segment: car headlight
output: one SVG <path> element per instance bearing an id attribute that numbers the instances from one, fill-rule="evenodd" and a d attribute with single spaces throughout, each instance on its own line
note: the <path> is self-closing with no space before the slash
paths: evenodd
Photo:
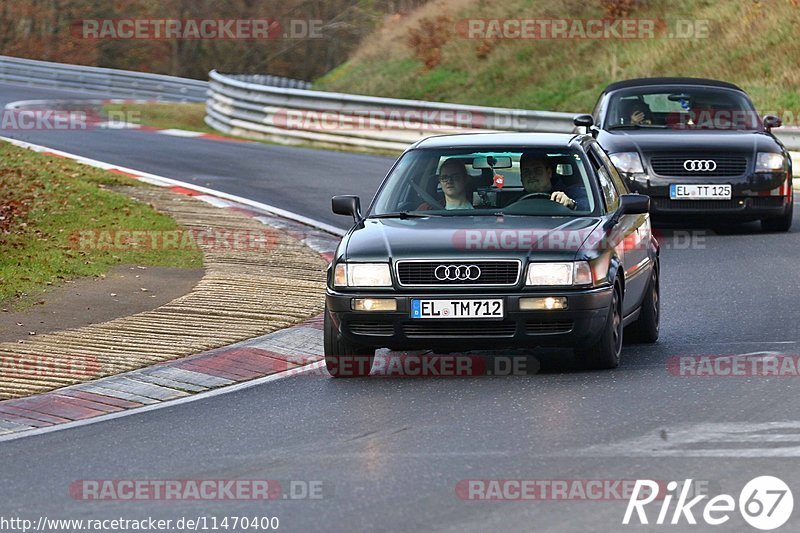
<path id="1" fill-rule="evenodd" d="M 530 263 L 527 268 L 526 285 L 531 286 L 568 286 L 591 285 L 593 281 L 590 265 L 585 261 L 578 261 L 576 262 L 546 263 Z"/>
<path id="2" fill-rule="evenodd" d="M 638 152 L 621 152 L 619 153 L 614 153 L 609 155 L 609 157 L 616 168 L 621 172 L 627 174 L 644 173 L 644 170 L 642 162 Z"/>
<path id="3" fill-rule="evenodd" d="M 758 152 L 756 160 L 756 165 L 755 172 L 772 172 L 781 171 L 784 169 L 785 159 L 783 155 L 779 153 L 767 152 Z"/>
<path id="4" fill-rule="evenodd" d="M 390 287 L 392 284 L 389 265 L 382 263 L 338 263 L 335 268 L 334 273 L 334 286 L 341 287 Z"/>

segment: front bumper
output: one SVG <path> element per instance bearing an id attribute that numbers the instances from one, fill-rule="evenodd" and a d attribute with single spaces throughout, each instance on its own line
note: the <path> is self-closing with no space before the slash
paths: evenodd
<path id="1" fill-rule="evenodd" d="M 665 177 L 651 174 L 637 175 L 628 180 L 628 186 L 634 192 L 651 196 L 651 214 L 657 217 L 684 216 L 718 216 L 743 220 L 753 220 L 761 218 L 780 216 L 786 214 L 792 205 L 792 180 L 784 173 L 772 173 L 770 174 L 753 174 L 737 177 L 715 177 L 703 178 Z M 732 198 L 728 200 L 670 200 L 669 188 L 671 184 L 731 184 Z"/>
<path id="2" fill-rule="evenodd" d="M 543 292 L 451 293 L 415 293 L 343 292 L 327 291 L 326 302 L 334 327 L 341 336 L 353 343 L 377 348 L 386 347 L 394 350 L 427 349 L 446 351 L 503 348 L 528 348 L 536 346 L 558 346 L 571 347 L 589 345 L 601 335 L 607 318 L 612 295 L 612 287 L 597 289 Z M 410 319 L 411 302 L 413 298 L 432 299 L 453 299 L 500 298 L 504 300 L 505 315 L 504 319 Z M 520 310 L 520 297 L 548 297 L 567 297 L 567 309 L 540 311 Z M 391 298 L 397 302 L 397 312 L 368 312 L 351 310 L 352 298 Z"/>

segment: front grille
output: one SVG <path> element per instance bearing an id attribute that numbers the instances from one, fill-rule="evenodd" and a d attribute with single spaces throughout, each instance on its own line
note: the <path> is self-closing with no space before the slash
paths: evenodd
<path id="1" fill-rule="evenodd" d="M 352 333 L 356 335 L 377 336 L 392 336 L 394 333 L 394 325 L 390 322 L 379 322 L 359 321 L 357 322 L 352 322 L 347 325 Z"/>
<path id="2" fill-rule="evenodd" d="M 516 324 L 512 321 L 491 322 L 477 321 L 462 322 L 437 320 L 435 321 L 422 321 L 402 324 L 402 330 L 406 337 L 411 338 L 464 338 L 487 337 L 512 337 L 516 331 Z"/>
<path id="3" fill-rule="evenodd" d="M 657 209 L 662 211 L 699 210 L 727 210 L 744 209 L 746 205 L 755 208 L 762 208 L 781 207 L 784 201 L 784 197 L 763 197 L 737 198 L 730 200 L 673 200 L 663 197 L 651 197 L 651 204 Z M 743 200 L 746 204 L 740 204 Z"/>
<path id="4" fill-rule="evenodd" d="M 721 156 L 702 154 L 697 155 L 665 156 L 651 156 L 650 161 L 651 167 L 656 174 L 663 176 L 695 177 L 699 178 L 708 177 L 731 177 L 740 176 L 746 173 L 747 169 L 747 158 L 743 156 Z M 687 160 L 714 161 L 717 167 L 712 171 L 690 171 L 685 169 L 684 164 Z"/>
<path id="5" fill-rule="evenodd" d="M 439 261 L 400 261 L 397 265 L 397 271 L 399 283 L 404 286 L 452 286 L 475 285 L 490 285 L 494 286 L 513 285 L 517 283 L 521 263 L 517 261 L 455 261 L 441 260 Z M 477 266 L 480 270 L 480 275 L 475 279 L 451 279 L 439 280 L 436 276 L 436 269 L 441 266 L 456 268 L 455 267 Z"/>
<path id="6" fill-rule="evenodd" d="M 541 321 L 527 321 L 525 324 L 525 333 L 530 335 L 553 334 L 567 333 L 573 330 L 574 324 L 571 320 L 556 320 Z"/>

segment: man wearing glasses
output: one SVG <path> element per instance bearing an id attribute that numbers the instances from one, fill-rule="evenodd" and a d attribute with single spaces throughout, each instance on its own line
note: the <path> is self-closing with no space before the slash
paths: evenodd
<path id="1" fill-rule="evenodd" d="M 463 164 L 453 159 L 448 159 L 442 166 L 439 172 L 438 179 L 445 197 L 445 209 L 449 210 L 460 209 L 475 209 L 467 197 L 467 185 L 470 178 Z"/>
<path id="2" fill-rule="evenodd" d="M 561 204 L 570 209 L 584 211 L 589 211 L 589 204 L 585 189 L 579 186 L 572 186 L 563 188 L 552 183 L 553 168 L 548 163 L 545 158 L 528 153 L 523 153 L 520 159 L 520 176 L 526 194 L 535 193 L 546 193 L 551 195 L 550 199 Z"/>

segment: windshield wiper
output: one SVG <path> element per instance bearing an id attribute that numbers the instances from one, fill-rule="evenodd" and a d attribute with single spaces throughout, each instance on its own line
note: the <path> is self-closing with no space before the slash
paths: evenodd
<path id="1" fill-rule="evenodd" d="M 624 129 L 631 129 L 648 128 L 663 129 L 667 127 L 662 125 L 646 124 L 616 124 L 614 125 L 608 126 L 607 130 Z"/>
<path id="2" fill-rule="evenodd" d="M 423 218 L 437 216 L 442 216 L 428 213 L 424 213 L 405 211 L 399 211 L 401 212 L 383 213 L 384 214 L 371 215 L 366 218 L 397 218 L 401 219 L 418 218 Z"/>

